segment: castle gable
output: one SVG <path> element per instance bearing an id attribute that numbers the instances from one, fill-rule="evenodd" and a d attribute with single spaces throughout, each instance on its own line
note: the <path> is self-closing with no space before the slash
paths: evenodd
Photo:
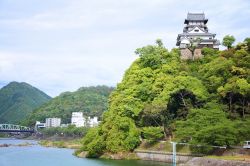
<path id="1" fill-rule="evenodd" d="M 191 29 L 188 31 L 186 32 L 189 33 L 205 33 L 205 31 L 201 28 L 200 28 L 197 26 L 195 26 L 195 27 Z"/>

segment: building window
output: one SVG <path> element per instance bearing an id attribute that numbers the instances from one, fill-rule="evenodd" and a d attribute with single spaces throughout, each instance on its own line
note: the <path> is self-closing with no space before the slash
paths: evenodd
<path id="1" fill-rule="evenodd" d="M 212 37 L 209 37 L 209 39 L 212 39 Z"/>
<path id="2" fill-rule="evenodd" d="M 195 32 L 199 32 L 200 31 L 196 29 Z"/>

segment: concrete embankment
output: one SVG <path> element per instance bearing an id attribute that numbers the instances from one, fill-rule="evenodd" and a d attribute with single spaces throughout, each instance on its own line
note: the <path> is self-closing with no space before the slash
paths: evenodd
<path id="1" fill-rule="evenodd" d="M 138 157 L 143 160 L 146 160 L 159 161 L 171 163 L 172 161 L 172 153 L 170 152 L 151 151 L 136 150 L 135 152 Z M 185 163 L 192 159 L 194 156 L 186 154 L 181 154 L 179 153 L 176 157 L 177 164 L 178 163 Z"/>
<path id="2" fill-rule="evenodd" d="M 250 162 L 248 161 L 241 161 L 225 160 L 215 159 L 202 157 L 198 155 L 183 154 L 179 153 L 178 153 L 176 157 L 176 162 L 177 160 L 178 165 L 185 166 L 250 166 Z M 148 160 L 166 162 L 171 163 L 172 161 L 172 153 L 170 152 L 150 151 L 147 151 L 137 150 L 135 152 L 139 159 L 140 158 L 142 160 Z"/>

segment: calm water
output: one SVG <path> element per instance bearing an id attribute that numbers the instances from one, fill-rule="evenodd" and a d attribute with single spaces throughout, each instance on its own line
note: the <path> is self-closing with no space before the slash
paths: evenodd
<path id="1" fill-rule="evenodd" d="M 171 166 L 167 164 L 159 162 L 141 161 L 137 161 L 115 160 L 102 160 L 86 159 L 78 158 L 72 155 L 73 150 L 68 149 L 48 148 L 39 146 L 36 141 L 18 140 L 4 139 L 0 139 L 0 144 L 21 144 L 26 142 L 35 144 L 36 145 L 25 147 L 0 147 L 0 166 L 164 166 Z"/>

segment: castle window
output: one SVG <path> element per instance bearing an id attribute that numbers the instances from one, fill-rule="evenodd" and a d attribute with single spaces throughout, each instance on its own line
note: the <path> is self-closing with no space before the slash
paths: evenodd
<path id="1" fill-rule="evenodd" d="M 199 32 L 200 31 L 196 29 L 195 32 Z"/>

